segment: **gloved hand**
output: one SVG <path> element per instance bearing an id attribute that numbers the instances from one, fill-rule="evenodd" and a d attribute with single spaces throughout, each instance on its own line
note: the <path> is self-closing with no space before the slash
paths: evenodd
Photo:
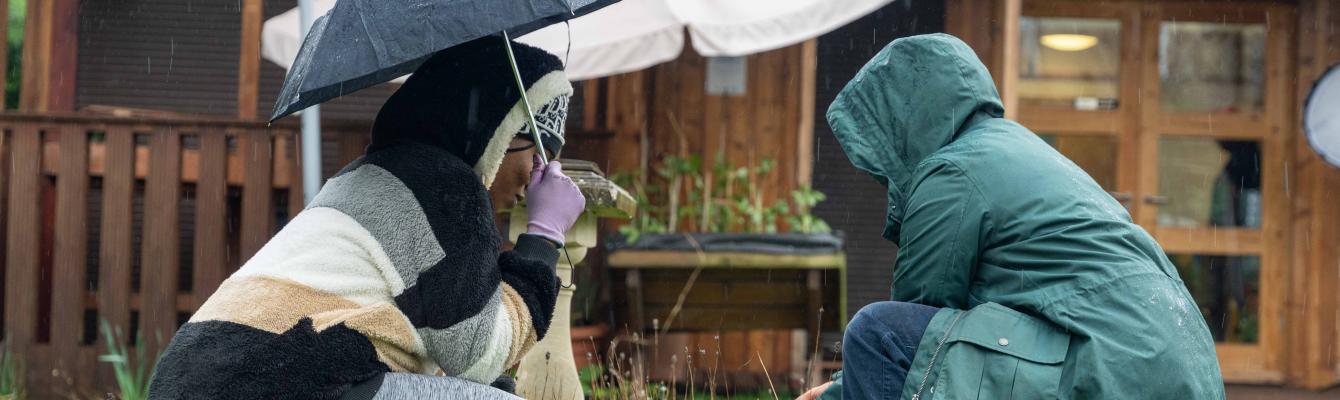
<path id="1" fill-rule="evenodd" d="M 555 243 L 559 248 L 565 243 L 565 234 L 574 224 L 585 208 L 585 199 L 571 179 L 563 174 L 561 164 L 557 161 L 551 161 L 546 167 L 534 169 L 527 190 L 526 200 L 529 216 L 527 233 L 543 237 Z M 540 164 L 536 155 L 536 166 Z"/>

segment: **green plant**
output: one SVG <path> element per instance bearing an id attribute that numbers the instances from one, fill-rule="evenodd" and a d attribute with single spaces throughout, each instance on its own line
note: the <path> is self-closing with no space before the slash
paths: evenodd
<path id="1" fill-rule="evenodd" d="M 666 156 L 661 167 L 657 168 L 657 175 L 668 183 L 667 198 L 668 202 L 667 217 L 667 229 L 670 233 L 679 231 L 679 221 L 691 221 L 700 209 L 692 206 L 681 207 L 681 198 L 686 199 L 685 204 L 697 204 L 703 192 L 703 180 L 699 171 L 701 167 L 701 158 L 696 155 L 686 157 Z"/>
<path id="2" fill-rule="evenodd" d="M 5 109 L 17 109 L 19 104 L 19 94 L 22 81 L 22 53 L 24 37 L 24 25 L 26 17 L 26 0 L 10 0 L 8 4 L 8 21 L 4 21 L 8 39 L 3 51 L 7 51 L 6 82 L 4 89 Z"/>
<path id="3" fill-rule="evenodd" d="M 665 221 L 660 217 L 662 208 L 652 202 L 651 198 L 655 193 L 656 187 L 647 187 L 642 171 L 626 172 L 611 175 L 611 180 L 622 187 L 631 189 L 637 208 L 635 214 L 629 223 L 624 224 L 619 228 L 619 232 L 628 238 L 629 243 L 636 242 L 643 233 L 664 233 L 668 231 Z"/>
<path id="4" fill-rule="evenodd" d="M 133 356 L 130 349 L 120 328 L 113 328 L 106 321 L 102 321 L 101 330 L 108 348 L 108 353 L 98 357 L 100 361 L 112 364 L 115 377 L 120 394 L 119 398 L 125 400 L 136 400 L 147 399 L 150 379 L 156 369 L 157 355 L 152 358 L 146 357 L 145 345 L 138 335 L 136 337 Z"/>
<path id="5" fill-rule="evenodd" d="M 631 222 L 619 228 L 631 244 L 647 233 L 720 232 L 773 233 L 781 231 L 783 222 L 792 231 L 806 233 L 825 233 L 831 230 L 825 222 L 811 214 L 812 208 L 826 198 L 823 194 L 808 187 L 794 190 L 790 199 L 779 199 L 769 202 L 763 183 L 776 171 L 777 164 L 774 160 L 765 158 L 755 165 L 734 167 L 718 152 L 711 167 L 704 170 L 701 158 L 695 155 L 684 157 L 670 155 L 663 157 L 660 163 L 651 168 L 656 174 L 650 178 L 641 170 L 618 173 L 611 176 L 617 184 L 630 189 L 639 207 Z"/>
<path id="6" fill-rule="evenodd" d="M 11 399 L 21 399 L 25 398 L 25 387 L 24 382 L 25 372 L 22 360 L 10 350 L 10 341 L 5 341 L 0 341 L 0 397 Z"/>
<path id="7" fill-rule="evenodd" d="M 814 206 L 826 199 L 826 195 L 807 186 L 804 186 L 792 192 L 792 200 L 795 207 L 795 213 L 787 217 L 787 222 L 793 231 L 804 233 L 827 233 L 832 230 L 825 221 L 812 215 L 811 211 Z"/>

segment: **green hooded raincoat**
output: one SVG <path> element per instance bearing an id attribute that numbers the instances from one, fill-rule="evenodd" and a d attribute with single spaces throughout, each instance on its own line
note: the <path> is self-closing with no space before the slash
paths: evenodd
<path id="1" fill-rule="evenodd" d="M 888 218 L 884 237 L 899 243 L 891 299 L 945 308 L 934 316 L 921 341 L 902 393 L 902 399 L 1035 399 L 1050 398 L 1223 399 L 1223 384 L 1211 335 L 1197 307 L 1159 245 L 1093 179 L 1026 128 L 1002 117 L 1003 107 L 988 71 L 967 45 L 952 36 L 937 34 L 897 39 L 867 63 L 828 109 L 828 120 L 851 162 L 888 187 Z"/>

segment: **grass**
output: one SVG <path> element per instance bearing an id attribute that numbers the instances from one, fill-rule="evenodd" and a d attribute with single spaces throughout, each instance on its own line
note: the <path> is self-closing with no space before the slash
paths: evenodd
<path id="1" fill-rule="evenodd" d="M 17 355 L 12 352 L 8 341 L 0 341 L 0 398 L 11 399 L 22 399 L 26 396 L 24 381 L 25 372 L 22 360 Z"/>
<path id="2" fill-rule="evenodd" d="M 156 369 L 157 356 L 148 359 L 143 341 L 136 338 L 133 353 L 126 341 L 124 335 L 119 328 L 113 328 L 104 320 L 101 325 L 101 329 L 108 348 L 108 353 L 100 356 L 98 360 L 112 364 L 114 373 L 119 391 L 119 399 L 126 400 L 147 400 L 150 379 Z"/>
<path id="3" fill-rule="evenodd" d="M 686 381 L 654 381 L 649 378 L 647 360 L 643 357 L 645 346 L 636 335 L 631 339 L 632 356 L 625 352 L 615 352 L 619 345 L 617 339 L 605 357 L 589 354 L 592 364 L 579 371 L 579 377 L 586 397 L 593 400 L 628 400 L 632 399 L 671 400 L 725 400 L 766 399 L 770 400 L 791 399 L 798 393 L 793 393 L 784 385 L 779 392 L 765 366 L 764 371 L 767 381 L 767 389 L 733 390 L 723 378 L 718 350 L 715 365 L 701 366 L 695 364 L 695 355 L 700 360 L 706 357 L 705 349 L 698 349 L 698 354 L 685 347 L 684 354 L 671 355 L 669 362 L 672 370 L 682 361 L 687 368 Z M 701 373 L 705 373 L 707 381 L 701 381 Z M 761 355 L 757 355 L 761 364 Z"/>
<path id="4" fill-rule="evenodd" d="M 740 390 L 732 388 L 722 378 L 720 365 L 700 366 L 694 364 L 695 356 L 705 359 L 705 350 L 699 348 L 696 353 L 686 348 L 684 354 L 670 357 L 671 369 L 683 360 L 688 368 L 686 382 L 652 381 L 648 376 L 647 360 L 642 357 L 646 344 L 635 335 L 628 344 L 633 349 L 631 358 L 626 352 L 615 353 L 619 342 L 611 345 L 607 356 L 588 354 L 593 363 L 579 371 L 583 391 L 587 398 L 594 400 L 626 400 L 630 399 L 673 400 L 717 400 L 792 399 L 796 395 L 785 386 L 778 390 L 765 366 L 764 373 L 767 377 L 767 389 Z M 98 360 L 112 365 L 118 393 L 108 395 L 108 399 L 143 400 L 148 398 L 149 383 L 156 369 L 158 354 L 151 358 L 146 353 L 145 342 L 138 337 L 130 343 L 120 328 L 114 328 L 104 321 L 101 325 L 101 332 L 107 347 L 107 353 L 100 356 Z M 0 354 L 0 400 L 22 399 L 22 364 L 9 350 L 8 345 L 0 341 L 3 350 Z M 695 376 L 707 376 L 706 381 L 695 381 Z M 15 393 L 19 395 L 12 397 L 5 397 Z"/>
<path id="5" fill-rule="evenodd" d="M 710 388 L 693 388 L 673 386 L 663 382 L 657 383 L 647 382 L 635 389 L 626 383 L 620 384 L 604 366 L 592 365 L 582 369 L 579 374 L 586 397 L 593 400 L 660 399 L 697 400 L 762 400 L 791 399 L 798 395 L 786 390 L 775 393 L 771 390 L 757 390 L 728 393 L 718 393 Z"/>

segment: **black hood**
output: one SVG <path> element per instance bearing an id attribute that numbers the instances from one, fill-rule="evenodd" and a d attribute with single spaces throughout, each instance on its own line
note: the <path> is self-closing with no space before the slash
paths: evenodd
<path id="1" fill-rule="evenodd" d="M 518 112 L 520 97 L 501 37 L 491 36 L 478 39 L 437 52 L 420 66 L 381 108 L 374 123 L 369 153 L 404 143 L 420 143 L 442 148 L 474 167 L 488 185 L 496 168 L 496 163 L 500 161 L 507 144 L 521 127 L 500 129 L 507 120 L 525 121 L 524 112 L 517 116 L 508 115 Z M 561 101 L 565 113 L 567 99 L 573 91 L 562 74 L 563 66 L 559 58 L 540 49 L 513 41 L 512 46 L 523 82 L 527 88 L 532 107 L 538 112 L 547 103 Z M 551 154 L 557 154 L 563 142 L 561 128 L 556 132 L 543 129 L 546 150 Z"/>

